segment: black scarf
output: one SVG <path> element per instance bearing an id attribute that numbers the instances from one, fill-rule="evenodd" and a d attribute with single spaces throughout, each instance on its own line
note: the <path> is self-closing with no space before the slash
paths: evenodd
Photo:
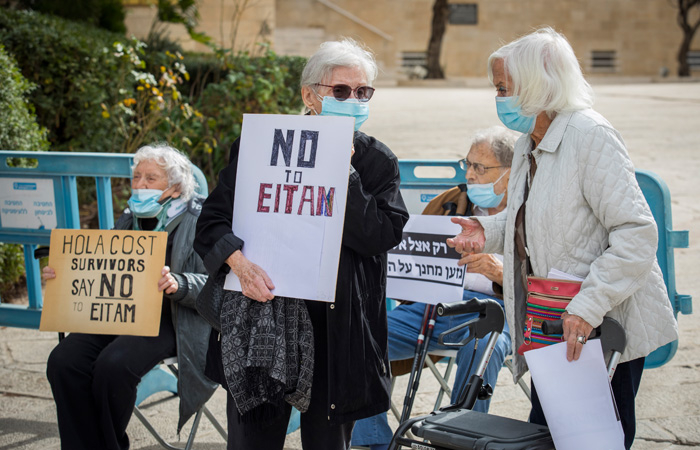
<path id="1" fill-rule="evenodd" d="M 314 349 L 312 325 L 304 300 L 278 296 L 265 303 L 253 300 L 236 291 L 225 291 L 221 314 L 222 340 L 221 344 L 223 368 L 228 387 L 244 422 L 260 422 L 282 413 L 285 401 L 302 412 L 307 411 L 310 401 L 314 361 Z"/>

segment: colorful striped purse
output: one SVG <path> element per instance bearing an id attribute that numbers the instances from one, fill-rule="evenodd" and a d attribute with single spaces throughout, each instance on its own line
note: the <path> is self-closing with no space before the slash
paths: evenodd
<path id="1" fill-rule="evenodd" d="M 546 320 L 558 320 L 565 311 L 568 304 L 579 291 L 581 286 L 581 282 L 575 281 L 527 276 L 527 285 L 526 321 L 524 329 L 524 343 L 518 348 L 518 353 L 522 355 L 526 351 L 539 348 L 556 343 L 561 342 L 562 335 L 543 335 L 542 330 L 542 322 Z"/>

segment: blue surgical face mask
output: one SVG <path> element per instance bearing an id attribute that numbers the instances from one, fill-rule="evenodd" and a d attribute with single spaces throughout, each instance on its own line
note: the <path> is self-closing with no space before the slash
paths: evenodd
<path id="1" fill-rule="evenodd" d="M 518 98 L 517 96 L 512 96 L 510 97 L 496 97 L 496 105 L 498 117 L 505 126 L 512 130 L 527 134 L 531 134 L 534 129 L 536 120 L 536 116 L 526 116 L 522 115 L 521 107 L 516 105 Z"/>
<path id="2" fill-rule="evenodd" d="M 127 202 L 130 209 L 134 215 L 139 218 L 152 218 L 157 216 L 162 210 L 166 202 L 158 202 L 164 191 L 153 189 L 133 189 L 131 196 Z"/>
<path id="3" fill-rule="evenodd" d="M 499 182 L 507 172 L 506 170 L 495 182 L 484 184 L 468 184 L 467 189 L 467 194 L 472 203 L 482 208 L 495 208 L 500 204 L 506 192 L 496 195 L 494 189 L 495 184 Z"/>
<path id="4" fill-rule="evenodd" d="M 351 117 L 355 118 L 355 131 L 359 130 L 360 126 L 367 120 L 369 113 L 369 108 L 367 102 L 361 102 L 356 99 L 349 98 L 343 101 L 339 101 L 333 97 L 325 96 L 322 101 L 322 108 L 320 116 L 336 116 Z"/>

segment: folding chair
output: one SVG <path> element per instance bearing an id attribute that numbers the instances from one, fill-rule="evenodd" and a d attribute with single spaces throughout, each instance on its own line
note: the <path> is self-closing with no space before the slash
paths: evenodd
<path id="1" fill-rule="evenodd" d="M 158 392 L 169 392 L 177 396 L 178 395 L 177 384 L 178 368 L 177 370 L 177 357 L 172 357 L 164 360 L 145 375 L 138 386 L 136 403 L 134 410 L 134 414 L 157 441 L 160 445 L 169 450 L 189 450 L 192 448 L 202 414 L 206 416 L 225 441 L 227 441 L 227 432 L 221 425 L 208 408 L 204 405 L 196 412 L 184 447 L 179 447 L 169 443 L 158 432 L 142 412 L 139 407 L 143 401 L 152 395 Z"/>

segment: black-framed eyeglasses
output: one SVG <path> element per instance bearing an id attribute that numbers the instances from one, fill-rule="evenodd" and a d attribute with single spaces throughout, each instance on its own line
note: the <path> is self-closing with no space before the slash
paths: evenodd
<path id="1" fill-rule="evenodd" d="M 459 165 L 462 170 L 467 171 L 471 167 L 479 175 L 483 175 L 488 170 L 495 168 L 499 168 L 506 167 L 501 165 L 497 166 L 493 166 L 487 167 L 482 164 L 478 163 L 472 163 L 465 158 L 460 160 L 459 161 Z"/>
<path id="2" fill-rule="evenodd" d="M 363 102 L 369 101 L 372 97 L 375 89 L 369 86 L 361 86 L 354 89 L 345 84 L 328 85 L 320 83 L 316 83 L 316 85 L 332 88 L 332 92 L 335 99 L 341 101 L 347 100 L 353 92 L 358 101 Z"/>

